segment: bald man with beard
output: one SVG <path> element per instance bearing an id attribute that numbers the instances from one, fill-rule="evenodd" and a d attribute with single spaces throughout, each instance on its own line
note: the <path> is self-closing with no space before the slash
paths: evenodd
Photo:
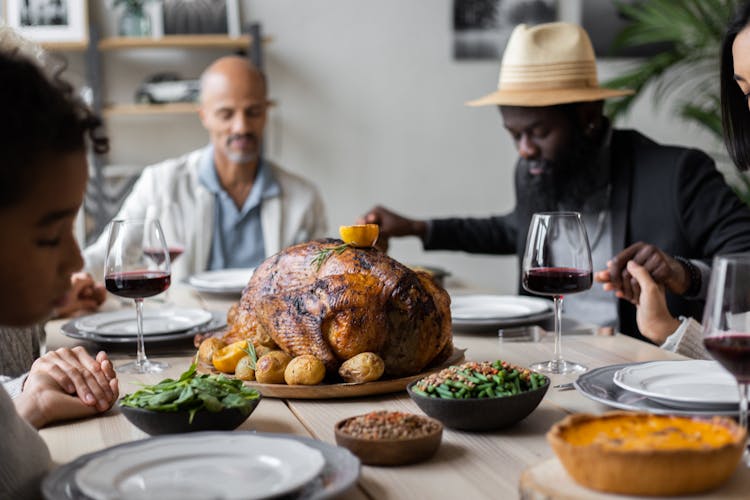
<path id="1" fill-rule="evenodd" d="M 598 86 L 593 49 L 583 28 L 569 23 L 550 23 L 529 27 L 522 24 L 515 29 L 507 45 L 502 62 L 498 90 L 467 104 L 497 107 L 518 152 L 515 175 L 516 208 L 509 214 L 485 217 L 423 220 L 411 219 L 379 206 L 372 208 L 360 221 L 380 224 L 380 244 L 387 246 L 388 238 L 412 235 L 420 237 L 426 250 L 457 250 L 474 253 L 523 255 L 532 213 L 550 211 L 580 211 L 588 234 L 597 281 L 606 285 L 565 297 L 564 314 L 580 321 L 613 327 L 619 331 L 646 341 L 637 328 L 635 307 L 627 298 L 637 294 L 637 284 L 626 268 L 630 259 L 644 266 L 649 274 L 667 289 L 667 303 L 673 316 L 701 317 L 711 260 L 715 254 L 750 251 L 750 209 L 737 198 L 707 155 L 695 149 L 661 145 L 636 131 L 614 129 L 603 114 L 604 99 L 626 95 L 631 92 Z M 526 293 L 518 283 L 519 293 Z"/>
<path id="2" fill-rule="evenodd" d="M 325 236 L 326 224 L 323 202 L 316 188 L 308 181 L 284 170 L 263 157 L 262 145 L 268 107 L 267 88 L 265 76 L 244 57 L 229 56 L 216 60 L 202 75 L 199 113 L 202 124 L 209 134 L 210 144 L 203 148 L 152 166 L 146 167 L 115 219 L 158 217 L 167 236 L 181 230 L 185 240 L 184 254 L 172 264 L 172 279 L 179 281 L 199 271 L 255 267 L 267 257 L 290 245 Z M 87 270 L 101 280 L 108 236 L 106 230 L 96 242 L 84 251 Z M 170 206 L 179 206 L 179 216 Z"/>

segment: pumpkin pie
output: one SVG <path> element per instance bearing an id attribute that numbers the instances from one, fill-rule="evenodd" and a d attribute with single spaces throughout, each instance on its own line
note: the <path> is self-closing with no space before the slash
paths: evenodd
<path id="1" fill-rule="evenodd" d="M 747 432 L 730 419 L 717 417 L 706 419 L 621 412 L 611 412 L 600 416 L 585 414 L 571 415 L 553 426 L 546 437 L 569 475 L 578 483 L 586 487 L 603 492 L 636 495 L 685 495 L 707 491 L 720 485 L 732 475 L 743 453 Z"/>

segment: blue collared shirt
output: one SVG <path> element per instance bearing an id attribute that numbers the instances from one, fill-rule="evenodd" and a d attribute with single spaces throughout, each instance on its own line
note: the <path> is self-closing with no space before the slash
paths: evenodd
<path id="1" fill-rule="evenodd" d="M 241 209 L 238 209 L 231 197 L 222 187 L 214 163 L 214 148 L 210 146 L 204 150 L 199 169 L 199 180 L 204 187 L 214 194 L 215 205 L 214 212 L 214 227 L 211 247 L 207 269 L 212 270 L 219 269 L 257 267 L 265 258 L 265 247 L 261 219 L 262 200 L 280 195 L 280 187 L 270 167 L 261 157 L 253 186 Z"/>

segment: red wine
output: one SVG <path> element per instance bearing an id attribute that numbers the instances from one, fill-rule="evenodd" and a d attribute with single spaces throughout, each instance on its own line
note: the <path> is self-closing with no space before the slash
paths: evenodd
<path id="1" fill-rule="evenodd" d="M 704 344 L 706 348 L 715 359 L 738 379 L 738 381 L 745 383 L 750 383 L 750 335 L 737 333 L 729 333 L 725 335 L 704 338 Z"/>
<path id="2" fill-rule="evenodd" d="M 158 265 L 162 264 L 164 262 L 163 253 L 160 249 L 145 248 L 143 251 L 144 254 L 149 257 Z M 184 248 L 180 246 L 174 246 L 167 249 L 171 262 L 173 262 L 184 252 Z"/>
<path id="3" fill-rule="evenodd" d="M 552 267 L 546 268 L 532 268 L 525 272 L 523 276 L 523 285 L 528 291 L 539 294 L 556 296 L 569 294 L 584 291 L 590 288 L 592 284 L 592 272 L 573 268 Z"/>
<path id="4" fill-rule="evenodd" d="M 143 298 L 153 296 L 163 292 L 169 287 L 171 279 L 169 272 L 159 271 L 131 271 L 111 274 L 105 277 L 105 285 L 107 290 L 116 295 L 129 298 Z"/>

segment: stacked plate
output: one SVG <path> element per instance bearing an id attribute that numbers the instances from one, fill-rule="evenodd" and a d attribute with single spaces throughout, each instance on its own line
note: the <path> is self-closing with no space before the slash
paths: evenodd
<path id="1" fill-rule="evenodd" d="M 276 498 L 280 496 L 309 499 L 330 498 L 345 492 L 356 482 L 360 471 L 360 461 L 347 450 L 307 438 L 276 434 L 241 432 L 207 432 L 164 436 L 128 443 L 83 456 L 55 470 L 45 478 L 41 489 L 47 499 L 90 499 L 103 500 L 149 498 L 168 498 L 193 499 L 222 498 L 227 500 Z"/>
<path id="2" fill-rule="evenodd" d="M 145 308 L 143 314 L 143 333 L 146 341 L 169 341 L 192 337 L 197 333 L 221 328 L 227 323 L 223 314 L 213 314 L 202 309 L 180 308 L 157 308 L 151 309 Z M 101 343 L 136 343 L 137 329 L 135 309 L 128 309 L 119 311 L 98 313 L 72 320 L 62 326 L 63 333 L 69 337 Z"/>
<path id="3" fill-rule="evenodd" d="M 253 274 L 254 268 L 235 268 L 231 269 L 227 269 L 203 272 L 189 277 L 188 282 L 191 286 L 200 292 L 208 293 L 223 294 L 241 295 Z"/>
<path id="4" fill-rule="evenodd" d="M 592 370 L 580 376 L 574 385 L 582 394 L 596 401 L 615 408 L 663 414 L 694 415 L 706 416 L 717 415 L 737 415 L 739 398 L 736 380 L 715 361 L 699 360 L 687 360 L 685 361 L 664 361 L 606 366 Z"/>
<path id="5" fill-rule="evenodd" d="M 541 298 L 519 296 L 497 295 L 483 295 L 459 295 L 451 298 L 451 315 L 454 329 L 468 331 L 491 331 L 495 334 L 497 328 L 530 324 L 539 322 L 553 316 L 552 302 Z"/>

